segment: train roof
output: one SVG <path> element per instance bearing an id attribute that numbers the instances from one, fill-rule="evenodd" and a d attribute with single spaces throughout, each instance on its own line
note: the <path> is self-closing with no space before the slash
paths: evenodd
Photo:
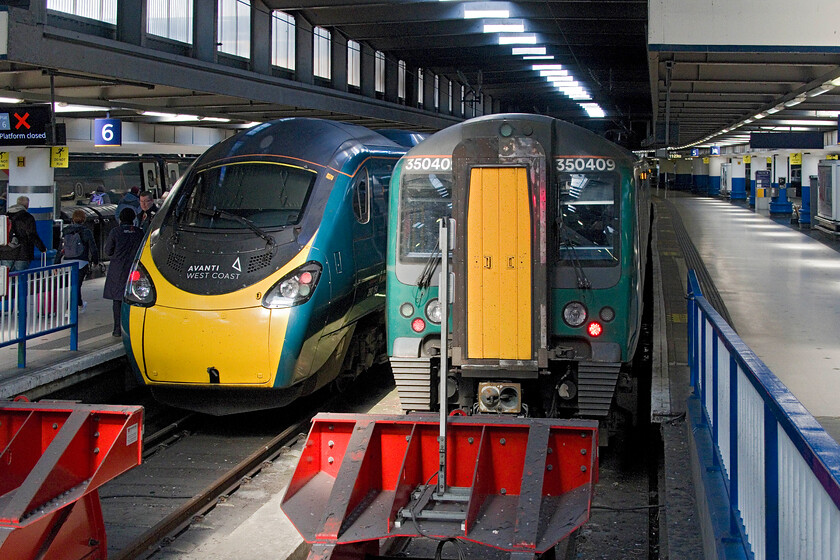
<path id="1" fill-rule="evenodd" d="M 329 120 L 309 118 L 287 118 L 268 122 L 255 126 L 209 148 L 199 159 L 197 166 L 234 157 L 286 155 L 317 163 L 324 163 L 332 159 L 338 147 L 349 141 L 355 141 L 360 144 L 403 152 L 407 149 L 374 131 L 362 126 Z"/>
<path id="2" fill-rule="evenodd" d="M 601 155 L 633 161 L 637 159 L 633 153 L 618 145 L 588 130 L 573 124 L 547 116 L 523 113 L 503 113 L 478 117 L 456 124 L 434 134 L 410 150 L 407 156 L 443 156 L 450 155 L 458 144 L 468 137 L 477 137 L 500 136 L 499 128 L 505 121 L 513 125 L 516 133 L 521 133 L 522 127 L 543 128 L 553 127 L 554 156 Z"/>

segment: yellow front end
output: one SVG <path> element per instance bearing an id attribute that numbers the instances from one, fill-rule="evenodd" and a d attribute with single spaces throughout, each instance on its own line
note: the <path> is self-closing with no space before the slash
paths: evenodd
<path id="1" fill-rule="evenodd" d="M 274 386 L 292 309 L 266 309 L 261 304 L 262 297 L 282 276 L 306 262 L 311 246 L 306 247 L 280 270 L 252 286 L 227 294 L 212 296 L 192 294 L 176 288 L 164 279 L 154 263 L 147 244 L 140 259 L 155 285 L 157 299 L 152 307 L 129 306 L 129 328 L 130 350 L 145 383 L 152 385 L 165 384 L 216 384 L 234 386 Z"/>

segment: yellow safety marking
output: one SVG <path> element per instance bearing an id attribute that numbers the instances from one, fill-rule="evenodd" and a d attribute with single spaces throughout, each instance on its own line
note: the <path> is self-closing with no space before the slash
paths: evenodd
<path id="1" fill-rule="evenodd" d="M 475 168 L 471 169 L 467 237 L 468 280 L 467 285 L 467 356 L 474 359 L 528 359 L 532 358 L 531 337 L 531 227 L 527 175 L 525 168 Z"/>
<path id="2" fill-rule="evenodd" d="M 670 322 L 675 323 L 686 324 L 688 319 L 687 314 L 681 313 L 683 314 L 677 313 L 679 314 L 671 314 L 670 317 Z"/>

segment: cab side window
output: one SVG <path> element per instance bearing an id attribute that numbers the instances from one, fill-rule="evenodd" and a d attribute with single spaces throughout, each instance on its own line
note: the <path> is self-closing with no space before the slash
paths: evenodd
<path id="1" fill-rule="evenodd" d="M 353 204 L 354 214 L 358 222 L 362 224 L 368 223 L 370 219 L 371 191 L 369 177 L 365 169 L 357 179 L 354 187 L 353 198 Z"/>

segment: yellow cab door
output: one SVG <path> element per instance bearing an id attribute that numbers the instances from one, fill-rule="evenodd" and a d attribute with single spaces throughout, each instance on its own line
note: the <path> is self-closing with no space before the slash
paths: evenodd
<path id="1" fill-rule="evenodd" d="M 477 167 L 471 168 L 467 217 L 467 357 L 471 359 L 532 360 L 532 318 L 531 219 L 527 169 L 522 167 Z"/>

